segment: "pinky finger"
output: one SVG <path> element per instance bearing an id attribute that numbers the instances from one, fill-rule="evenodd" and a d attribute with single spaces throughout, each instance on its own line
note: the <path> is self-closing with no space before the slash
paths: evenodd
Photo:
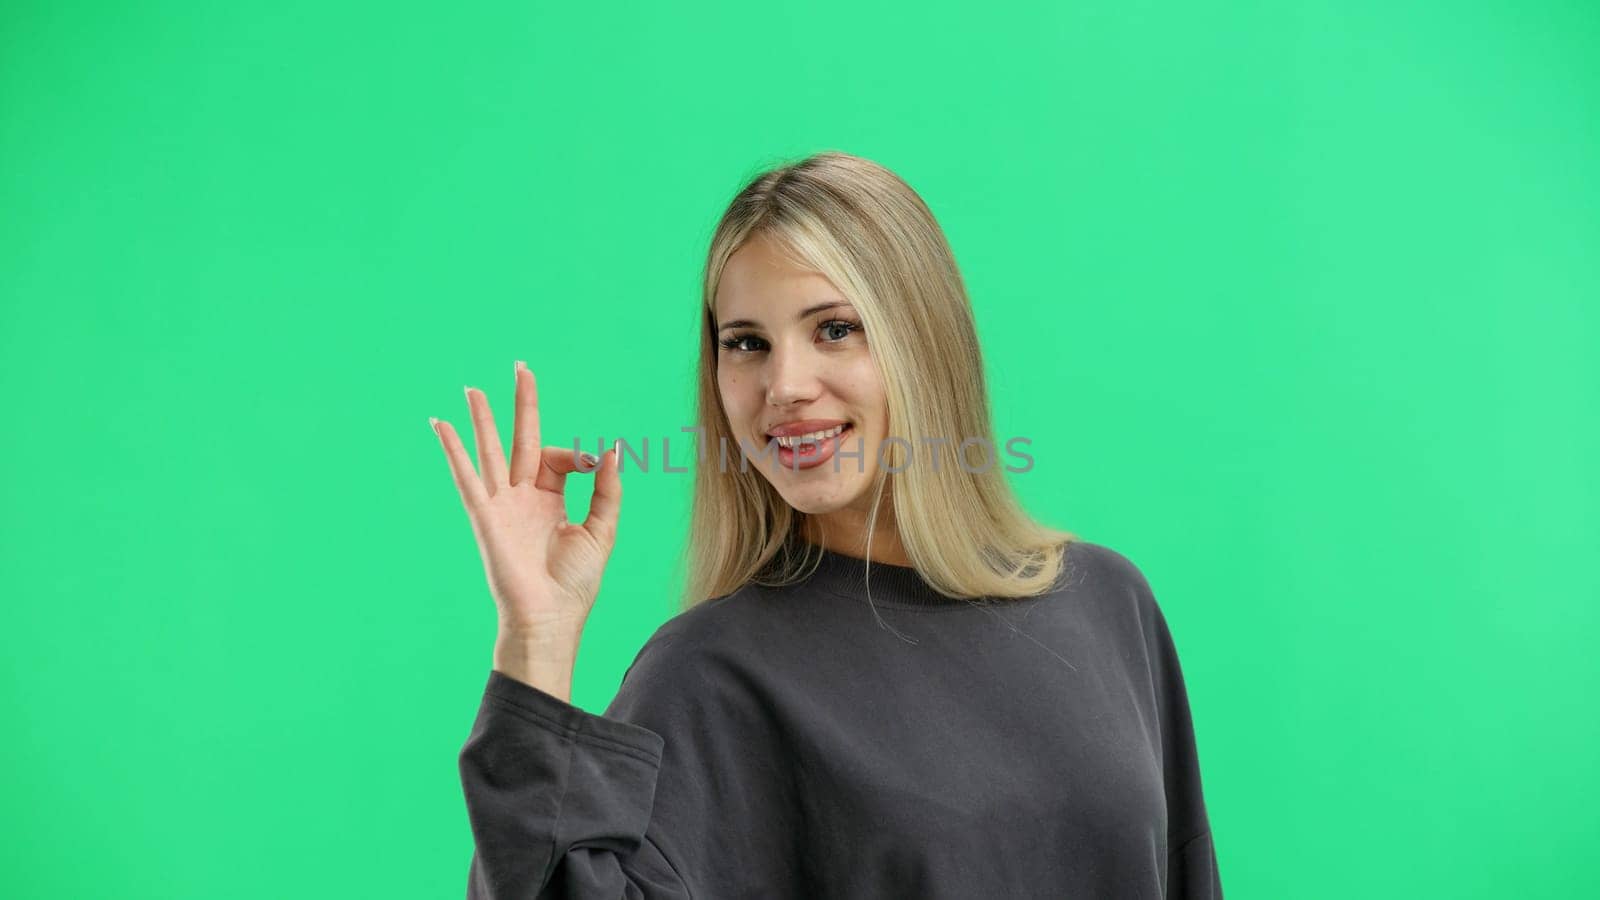
<path id="1" fill-rule="evenodd" d="M 468 454 L 453 427 L 446 421 L 430 418 L 433 427 L 443 446 L 456 486 L 469 513 L 486 504 L 489 498 L 482 482 L 475 470 Z"/>

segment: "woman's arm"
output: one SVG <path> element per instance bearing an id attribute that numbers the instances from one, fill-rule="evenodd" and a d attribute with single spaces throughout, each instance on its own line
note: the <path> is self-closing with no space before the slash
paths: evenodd
<path id="1" fill-rule="evenodd" d="M 670 863 L 649 836 L 649 825 L 663 748 L 663 737 L 642 726 L 591 714 L 499 671 L 491 671 L 476 720 L 459 757 L 459 770 L 476 847 L 469 868 L 468 900 L 541 897 L 584 898 L 680 898 L 690 896 Z"/>
<path id="2" fill-rule="evenodd" d="M 1138 582 L 1161 737 L 1161 751 L 1168 810 L 1167 897 L 1188 900 L 1222 900 L 1222 890 L 1203 791 L 1199 756 L 1185 682 L 1174 641 L 1165 618 L 1141 574 Z"/>

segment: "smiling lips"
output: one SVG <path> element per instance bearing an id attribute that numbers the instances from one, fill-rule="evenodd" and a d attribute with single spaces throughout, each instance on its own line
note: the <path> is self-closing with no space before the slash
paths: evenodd
<path id="1" fill-rule="evenodd" d="M 837 426 L 849 424 L 848 420 L 838 419 L 822 419 L 814 418 L 782 422 L 771 427 L 764 433 L 771 437 L 792 437 L 825 432 Z"/>
<path id="2" fill-rule="evenodd" d="M 798 472 L 819 467 L 834 457 L 843 439 L 842 435 L 853 429 L 849 422 L 820 432 L 810 432 L 801 435 L 777 437 L 773 438 L 780 468 Z"/>
<path id="3" fill-rule="evenodd" d="M 780 446 L 789 449 L 796 449 L 806 443 L 813 445 L 818 444 L 845 431 L 850 427 L 848 422 L 828 429 L 791 435 L 778 435 L 773 438 Z"/>

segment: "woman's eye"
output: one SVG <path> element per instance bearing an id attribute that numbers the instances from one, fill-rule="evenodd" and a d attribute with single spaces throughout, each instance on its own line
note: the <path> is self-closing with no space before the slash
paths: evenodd
<path id="1" fill-rule="evenodd" d="M 765 341 L 754 335 L 735 335 L 720 339 L 719 343 L 721 347 L 735 353 L 745 354 L 757 352 L 765 348 Z M 827 335 L 825 343 L 840 343 L 847 339 L 849 335 L 861 329 L 860 324 L 844 320 L 831 320 L 819 326 L 818 330 Z M 746 341 L 754 341 L 754 346 L 745 346 Z"/>
<path id="2" fill-rule="evenodd" d="M 760 340 L 751 335 L 737 335 L 724 338 L 720 341 L 721 346 L 726 349 L 736 352 L 754 352 L 754 350 L 740 346 L 747 340 Z"/>
<path id="3" fill-rule="evenodd" d="M 862 327 L 855 323 L 842 320 L 832 320 L 823 324 L 821 328 L 826 331 L 831 331 L 834 329 L 844 329 L 843 334 L 840 334 L 834 342 L 841 341 L 845 339 L 852 333 Z"/>

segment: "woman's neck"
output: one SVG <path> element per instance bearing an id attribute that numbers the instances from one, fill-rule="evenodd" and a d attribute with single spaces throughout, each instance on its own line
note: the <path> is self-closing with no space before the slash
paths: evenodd
<path id="1" fill-rule="evenodd" d="M 893 521 L 880 512 L 868 555 L 866 522 L 851 510 L 841 510 L 836 513 L 819 516 L 805 516 L 801 531 L 804 540 L 840 554 L 877 563 L 909 567 L 913 565 L 905 550 Z"/>

